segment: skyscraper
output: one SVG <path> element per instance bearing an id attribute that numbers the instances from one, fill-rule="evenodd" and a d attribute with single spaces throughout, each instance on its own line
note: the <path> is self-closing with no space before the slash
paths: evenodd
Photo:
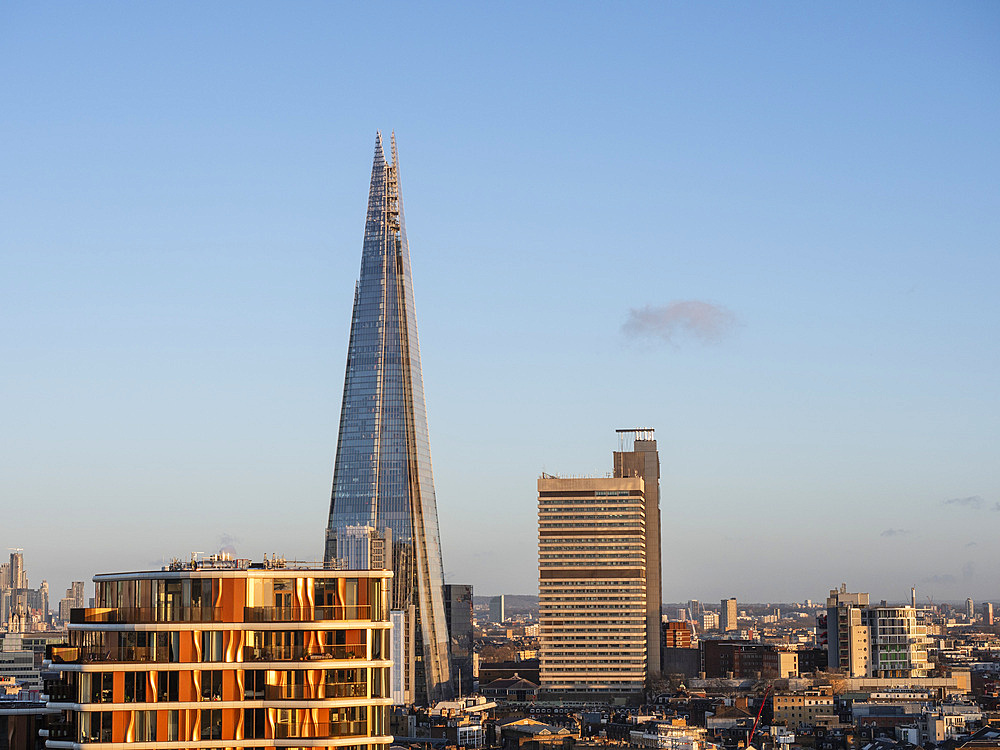
<path id="1" fill-rule="evenodd" d="M 737 600 L 734 596 L 730 598 L 721 600 L 720 607 L 720 629 L 724 631 L 734 631 L 738 629 L 738 623 Z"/>
<path id="2" fill-rule="evenodd" d="M 539 529 L 540 676 L 542 690 L 551 695 L 639 694 L 650 677 L 660 673 L 660 570 L 658 485 L 659 462 L 652 430 L 619 430 L 620 449 L 614 453 L 614 477 L 588 478 L 561 478 L 544 473 L 538 481 Z"/>
<path id="3" fill-rule="evenodd" d="M 660 465 L 654 429 L 618 429 L 619 449 L 614 455 L 614 477 L 638 476 L 644 479 L 646 539 L 646 561 L 645 572 L 646 586 L 647 670 L 650 675 L 658 675 L 660 671 L 660 642 L 662 598 L 661 563 L 661 543 L 659 489 Z"/>
<path id="4" fill-rule="evenodd" d="M 407 623 L 400 635 L 405 638 L 404 692 L 407 702 L 425 703 L 451 696 L 450 665 L 443 595 L 443 575 L 409 255 L 399 183 L 398 157 L 393 136 L 391 164 L 386 162 L 380 133 L 376 140 L 359 281 L 356 285 L 326 543 L 325 560 L 338 559 L 338 537 L 348 526 L 369 526 L 377 530 L 391 529 L 392 609 L 402 611 Z"/>

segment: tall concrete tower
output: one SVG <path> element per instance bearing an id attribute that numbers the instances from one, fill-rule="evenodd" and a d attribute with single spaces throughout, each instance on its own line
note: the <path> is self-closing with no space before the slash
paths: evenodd
<path id="1" fill-rule="evenodd" d="M 647 673 L 651 676 L 659 675 L 661 670 L 660 656 L 662 592 L 661 565 L 661 539 L 659 493 L 660 466 L 654 429 L 618 429 L 619 450 L 614 453 L 614 476 L 620 478 L 635 476 L 643 478 L 645 487 L 646 583 Z"/>

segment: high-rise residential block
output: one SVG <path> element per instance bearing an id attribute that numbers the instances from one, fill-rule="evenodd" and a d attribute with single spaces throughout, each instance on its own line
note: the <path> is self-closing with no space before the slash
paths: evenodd
<path id="1" fill-rule="evenodd" d="M 61 677 L 47 686 L 51 706 L 63 711 L 64 719 L 50 726 L 47 747 L 70 748 L 95 742 L 105 747 L 222 748 L 349 748 L 353 750 L 387 750 L 392 739 L 388 731 L 389 691 L 389 571 L 380 570 L 347 571 L 287 567 L 281 562 L 266 564 L 216 558 L 205 562 L 174 564 L 163 571 L 96 575 L 96 608 L 73 610 L 66 645 L 51 648 L 50 665 Z"/>
<path id="2" fill-rule="evenodd" d="M 827 599 L 828 663 L 831 668 L 843 670 L 849 677 L 867 677 L 870 664 L 869 632 L 866 624 L 862 622 L 862 610 L 869 605 L 869 595 L 865 593 L 848 593 L 845 584 L 838 590 L 831 590 Z"/>
<path id="3" fill-rule="evenodd" d="M 619 439 L 619 450 L 614 453 L 614 476 L 620 478 L 636 476 L 644 478 L 646 563 L 645 567 L 647 620 L 647 671 L 651 676 L 660 672 L 660 629 L 662 602 L 660 514 L 659 493 L 660 466 L 654 429 L 621 429 L 616 431 Z"/>
<path id="4" fill-rule="evenodd" d="M 965 611 L 967 619 L 972 620 L 975 618 L 975 609 L 974 600 L 971 598 L 966 598 L 966 604 Z"/>
<path id="5" fill-rule="evenodd" d="M 718 613 L 708 610 L 703 610 L 698 620 L 698 622 L 704 632 L 718 630 L 720 626 L 720 619 Z"/>
<path id="6" fill-rule="evenodd" d="M 372 527 L 376 532 L 391 531 L 392 606 L 402 627 L 395 629 L 403 670 L 403 701 L 426 703 L 451 696 L 451 675 L 444 605 L 442 562 L 409 254 L 400 188 L 398 158 L 393 137 L 391 163 L 386 162 L 380 134 L 376 140 L 359 280 L 356 284 L 326 542 L 325 560 L 342 558 L 349 527 Z"/>
<path id="7" fill-rule="evenodd" d="M 868 676 L 883 678 L 915 678 L 930 676 L 927 650 L 930 641 L 926 635 L 926 626 L 918 622 L 915 609 L 909 606 L 899 607 L 883 605 L 864 610 L 863 619 L 868 626 L 871 655 Z"/>
<path id="8" fill-rule="evenodd" d="M 926 677 L 929 673 L 926 628 L 917 618 L 917 610 L 910 606 L 869 605 L 868 593 L 848 593 L 843 583 L 840 590 L 831 590 L 827 602 L 827 617 L 829 642 L 828 663 L 830 667 L 841 670 L 849 677 L 910 678 Z"/>
<path id="9" fill-rule="evenodd" d="M 733 631 L 738 630 L 738 613 L 737 600 L 734 596 L 730 598 L 721 600 L 720 609 L 720 621 L 719 628 L 723 631 Z"/>
<path id="10" fill-rule="evenodd" d="M 500 625 L 506 620 L 505 601 L 505 597 L 503 594 L 490 598 L 489 603 L 489 615 L 490 621 Z"/>
<path id="11" fill-rule="evenodd" d="M 983 621 L 985 625 L 990 626 L 994 625 L 994 611 L 992 602 L 985 602 L 982 604 L 983 614 Z"/>
<path id="12" fill-rule="evenodd" d="M 651 430 L 628 431 L 614 456 L 614 476 L 609 478 L 561 478 L 546 474 L 538 480 L 539 526 L 540 668 L 541 688 L 549 694 L 636 694 L 643 689 L 647 676 L 660 672 L 659 543 L 651 537 L 652 527 L 658 531 L 658 458 Z"/>

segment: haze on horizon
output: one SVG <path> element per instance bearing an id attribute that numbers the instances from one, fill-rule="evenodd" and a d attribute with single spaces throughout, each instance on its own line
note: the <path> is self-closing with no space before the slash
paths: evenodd
<path id="1" fill-rule="evenodd" d="M 321 3 L 14 4 L 0 8 L 0 135 L 8 145 L 0 172 L 0 356 L 3 393 L 0 547 L 22 547 L 33 587 L 45 577 L 56 600 L 71 581 L 232 546 L 243 557 L 321 558 L 375 130 L 397 132 L 447 581 L 474 583 L 477 595 L 534 592 L 537 572 L 535 480 L 541 472 L 602 475 L 610 469 L 616 428 L 655 427 L 661 457 L 664 600 L 819 601 L 842 581 L 878 600 L 926 600 L 1000 599 L 1000 392 L 1000 296 L 1000 75 L 1000 6 L 986 2 L 736 6 L 727 4 L 341 6 Z"/>

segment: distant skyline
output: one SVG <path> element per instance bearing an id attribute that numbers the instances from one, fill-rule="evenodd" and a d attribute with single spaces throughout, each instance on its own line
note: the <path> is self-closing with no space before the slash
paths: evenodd
<path id="1" fill-rule="evenodd" d="M 0 134 L 7 145 L 0 170 L 0 387 L 3 393 L 0 547 L 23 547 L 32 587 L 47 578 L 53 597 L 94 573 L 160 566 L 172 558 L 233 546 L 239 555 L 321 559 L 351 312 L 375 130 L 395 131 L 399 142 L 446 582 L 473 583 L 477 594 L 533 593 L 537 586 L 536 479 L 541 472 L 603 475 L 619 427 L 654 427 L 661 459 L 664 600 L 817 601 L 842 582 L 877 599 L 962 600 L 1000 600 L 1000 296 L 1000 44 L 1000 7 L 989 2 L 848 4 L 405 5 L 388 8 L 317 3 L 11 4 L 0 7 Z"/>

